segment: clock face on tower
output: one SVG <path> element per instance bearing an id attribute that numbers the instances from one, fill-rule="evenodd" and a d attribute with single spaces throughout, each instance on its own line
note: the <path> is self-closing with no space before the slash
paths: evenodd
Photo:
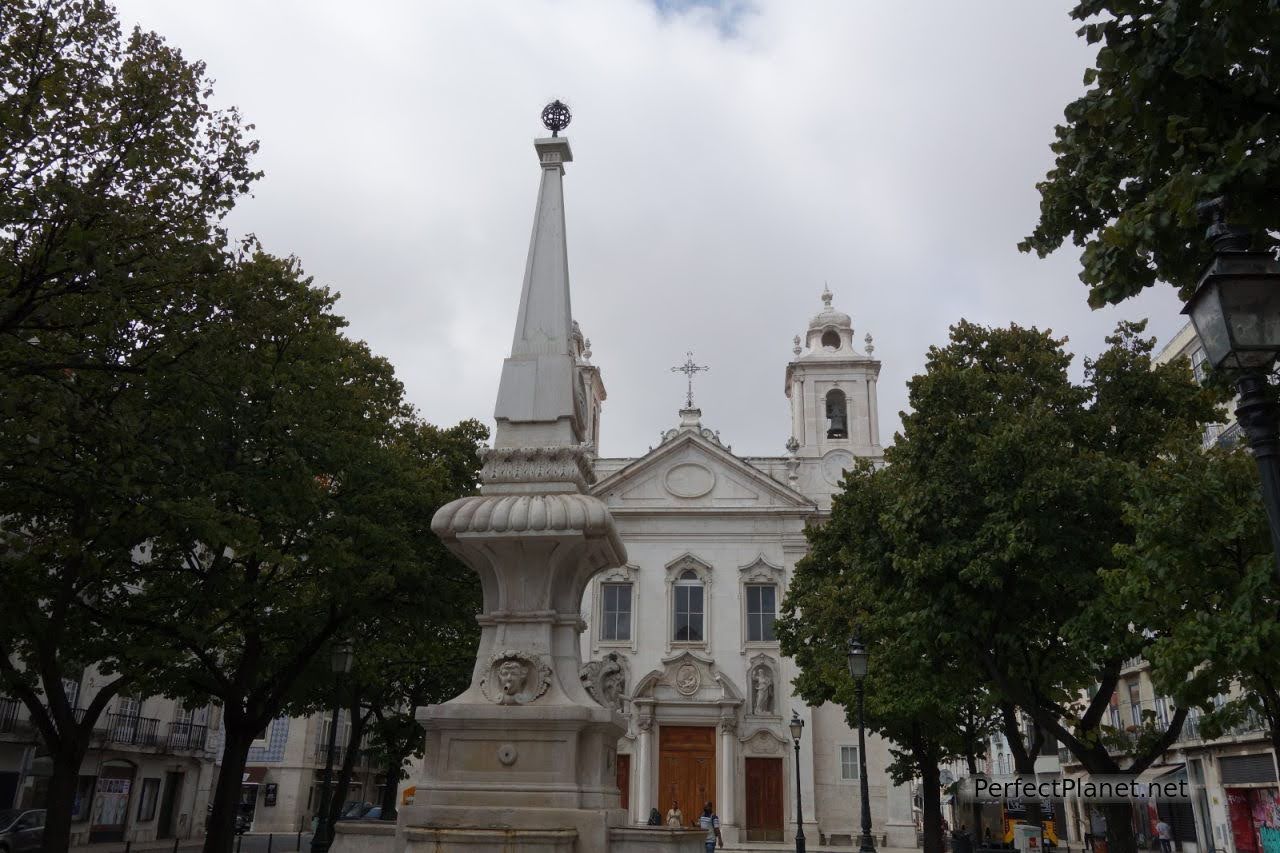
<path id="1" fill-rule="evenodd" d="M 824 456 L 821 462 L 821 469 L 824 479 L 833 486 L 839 486 L 845 471 L 853 466 L 853 455 L 847 450 L 838 449 L 830 452 Z"/>

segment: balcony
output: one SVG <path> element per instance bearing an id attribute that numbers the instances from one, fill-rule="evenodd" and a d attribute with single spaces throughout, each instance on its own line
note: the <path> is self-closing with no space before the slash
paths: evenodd
<path id="1" fill-rule="evenodd" d="M 206 750 L 209 729 L 206 725 L 180 721 L 176 721 L 169 724 L 168 732 L 165 741 L 168 752 L 197 752 Z"/>
<path id="2" fill-rule="evenodd" d="M 327 738 L 321 738 L 317 743 L 314 752 L 314 757 L 316 761 L 322 765 L 327 761 L 328 751 L 328 745 Z M 333 765 L 336 769 L 341 766 L 345 755 L 345 748 L 343 744 L 339 743 L 335 743 L 333 750 Z"/>
<path id="3" fill-rule="evenodd" d="M 161 744 L 158 735 L 159 719 L 117 713 L 108 715 L 103 733 L 104 742 L 120 745 L 129 745 L 145 747 L 156 747 Z"/>

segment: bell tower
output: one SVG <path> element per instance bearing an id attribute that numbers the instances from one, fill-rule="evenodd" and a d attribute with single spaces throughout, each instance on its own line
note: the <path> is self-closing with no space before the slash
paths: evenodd
<path id="1" fill-rule="evenodd" d="M 786 369 L 785 392 L 790 401 L 792 418 L 792 439 L 788 444 L 798 458 L 830 457 L 833 463 L 845 468 L 856 455 L 879 457 L 882 453 L 879 434 L 876 384 L 882 363 L 873 358 L 874 346 L 870 333 L 864 337 L 865 353 L 854 348 L 854 328 L 849 315 L 834 309 L 830 290 L 825 287 L 822 295 L 823 309 L 811 319 L 803 340 L 795 337 L 794 357 Z"/>

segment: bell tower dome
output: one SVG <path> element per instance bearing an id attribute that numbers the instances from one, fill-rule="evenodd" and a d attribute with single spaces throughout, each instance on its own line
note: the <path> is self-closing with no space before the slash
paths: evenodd
<path id="1" fill-rule="evenodd" d="M 790 400 L 792 417 L 792 442 L 797 457 L 808 458 L 832 456 L 832 464 L 847 467 L 855 456 L 880 456 L 882 452 L 879 434 L 876 386 L 881 363 L 873 358 L 874 346 L 870 334 L 865 337 L 865 353 L 854 347 L 854 330 L 850 316 L 832 307 L 833 294 L 825 286 L 822 295 L 823 309 L 811 319 L 803 339 L 795 337 L 794 358 L 786 368 L 785 393 Z"/>

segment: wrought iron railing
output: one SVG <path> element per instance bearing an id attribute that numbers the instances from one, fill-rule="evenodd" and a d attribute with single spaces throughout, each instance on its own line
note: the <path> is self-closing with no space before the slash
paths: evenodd
<path id="1" fill-rule="evenodd" d="M 158 730 L 160 721 L 158 719 L 118 713 L 109 715 L 103 737 L 109 743 L 142 746 L 155 746 L 159 745 Z"/>
<path id="2" fill-rule="evenodd" d="M 6 697 L 0 697 L 0 733 L 5 733 L 12 732 L 16 729 L 18 720 L 18 712 L 21 704 L 18 700 Z"/>
<path id="3" fill-rule="evenodd" d="M 166 742 L 169 751 L 202 751 L 206 749 L 208 734 L 208 726 L 201 724 L 195 724 L 183 721 L 173 721 L 169 726 Z"/>

